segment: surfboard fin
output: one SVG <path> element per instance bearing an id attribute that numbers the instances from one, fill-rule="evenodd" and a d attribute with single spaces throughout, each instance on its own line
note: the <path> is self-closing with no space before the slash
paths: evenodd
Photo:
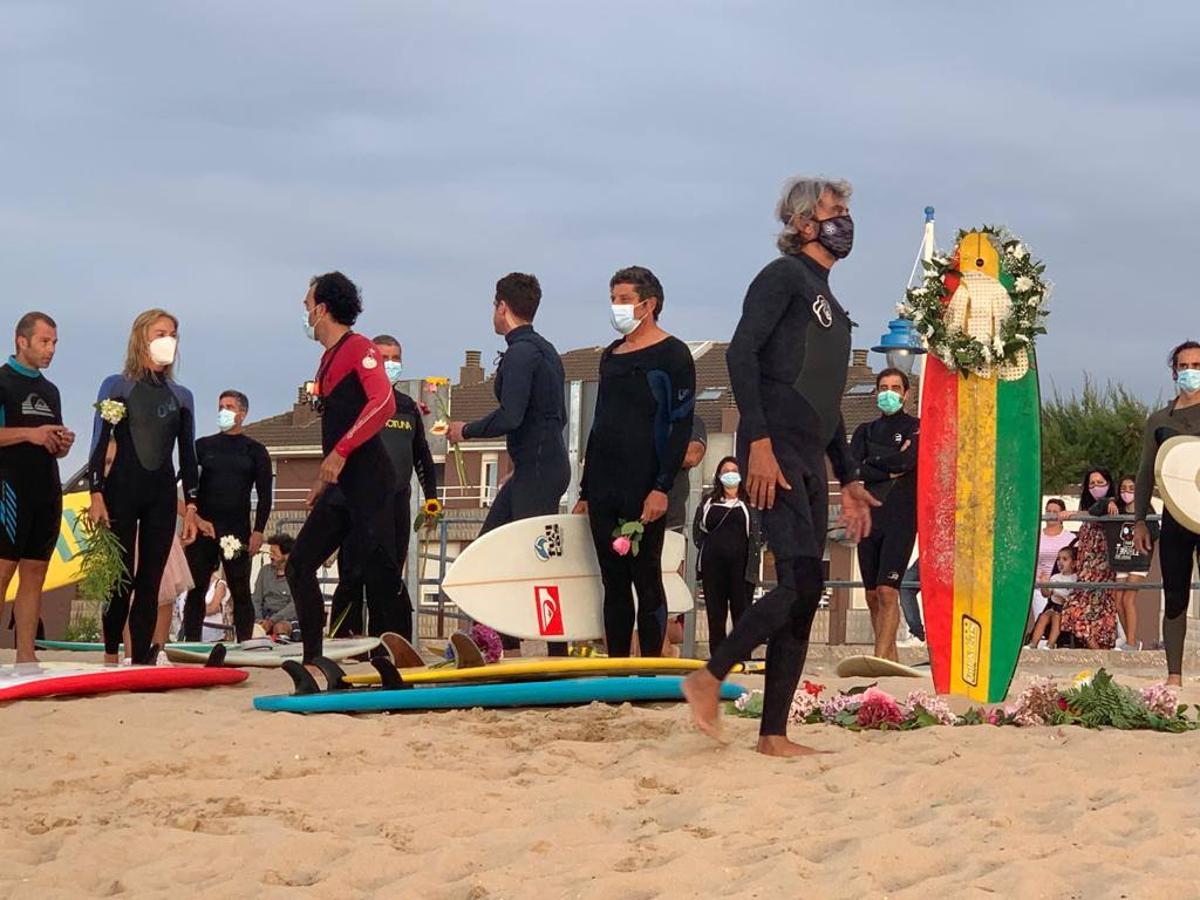
<path id="1" fill-rule="evenodd" d="M 282 662 L 282 668 L 293 680 L 293 694 L 297 696 L 313 695 L 321 693 L 321 689 L 312 674 L 298 661 L 289 659 Z"/>
<path id="2" fill-rule="evenodd" d="M 456 668 L 463 669 L 481 667 L 487 663 L 482 651 L 470 636 L 463 632 L 457 632 L 450 636 L 450 642 L 454 652 Z"/>
<path id="3" fill-rule="evenodd" d="M 224 666 L 227 653 L 227 648 L 225 644 L 221 643 L 217 643 L 211 650 L 205 663 L 205 668 L 218 668 Z"/>
<path id="4" fill-rule="evenodd" d="M 405 682 L 397 668 L 387 657 L 380 656 L 372 659 L 371 663 L 380 675 L 382 690 L 403 690 L 412 689 L 412 685 Z"/>
<path id="5" fill-rule="evenodd" d="M 390 661 L 395 668 L 416 668 L 425 666 L 424 660 L 416 649 L 410 642 L 401 635 L 393 632 L 388 632 L 381 635 L 381 646 L 385 649 Z"/>
<path id="6" fill-rule="evenodd" d="M 345 672 L 337 663 L 323 656 L 317 656 L 312 663 L 323 673 L 327 681 L 327 691 L 334 691 L 347 690 L 350 686 L 344 679 Z"/>

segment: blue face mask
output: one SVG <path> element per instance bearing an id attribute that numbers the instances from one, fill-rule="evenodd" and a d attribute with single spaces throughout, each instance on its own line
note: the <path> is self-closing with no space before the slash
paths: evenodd
<path id="1" fill-rule="evenodd" d="M 740 472 L 732 471 L 721 474 L 719 480 L 726 488 L 736 488 L 741 482 Z"/>
<path id="2" fill-rule="evenodd" d="M 1185 369 L 1179 371 L 1176 376 L 1176 381 L 1179 387 L 1186 393 L 1194 393 L 1200 390 L 1200 370 L 1194 369 Z"/>
<path id="3" fill-rule="evenodd" d="M 394 384 L 400 380 L 403 373 L 403 366 L 401 362 L 390 360 L 385 360 L 384 363 L 385 372 L 390 382 Z"/>
<path id="4" fill-rule="evenodd" d="M 901 395 L 893 391 L 887 390 L 879 393 L 877 397 L 877 404 L 880 410 L 888 415 L 894 414 L 902 408 L 903 402 Z"/>
<path id="5" fill-rule="evenodd" d="M 221 432 L 226 432 L 234 427 L 236 420 L 236 413 L 232 410 L 223 408 L 218 411 L 217 419 L 218 427 Z"/>
<path id="6" fill-rule="evenodd" d="M 303 325 L 306 337 L 310 340 L 316 340 L 315 325 L 317 323 L 310 323 L 311 311 L 305 310 L 303 314 Z"/>

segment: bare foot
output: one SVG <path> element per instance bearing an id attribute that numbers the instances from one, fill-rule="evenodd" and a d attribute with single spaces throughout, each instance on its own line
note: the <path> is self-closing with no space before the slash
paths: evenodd
<path id="1" fill-rule="evenodd" d="M 777 757 L 796 757 L 822 754 L 830 751 L 820 751 L 813 748 L 790 741 L 786 736 L 760 736 L 756 749 L 760 754 Z"/>
<path id="2" fill-rule="evenodd" d="M 1180 675 L 1169 674 L 1166 680 L 1166 686 L 1182 687 L 1182 679 Z"/>
<path id="3" fill-rule="evenodd" d="M 716 740 L 720 740 L 719 707 L 721 682 L 705 668 L 701 668 L 689 675 L 682 683 L 682 692 L 690 707 L 694 723 L 704 733 Z"/>

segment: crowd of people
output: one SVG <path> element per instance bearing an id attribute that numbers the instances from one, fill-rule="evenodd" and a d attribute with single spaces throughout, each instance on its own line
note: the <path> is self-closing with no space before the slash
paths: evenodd
<path id="1" fill-rule="evenodd" d="M 403 372 L 400 341 L 387 334 L 370 339 L 352 329 L 364 307 L 357 285 L 337 271 L 312 278 L 303 297 L 303 330 L 321 349 L 311 396 L 320 416 L 323 457 L 298 536 L 263 536 L 271 512 L 272 476 L 266 449 L 242 431 L 251 404 L 245 392 L 228 389 L 217 398 L 216 432 L 198 440 L 194 397 L 175 377 L 180 321 L 165 309 L 146 310 L 132 324 L 123 368 L 100 383 L 89 461 L 90 519 L 117 535 L 130 578 L 109 596 L 102 619 L 105 660 L 116 663 L 122 638 L 131 661 L 152 665 L 169 628 L 173 598 L 180 593 L 180 637 L 194 642 L 222 632 L 244 641 L 259 627 L 269 635 L 299 634 L 306 664 L 321 655 L 327 617 L 317 572 L 336 553 L 341 577 L 331 613 L 335 634 L 412 632 L 412 605 L 404 584 L 414 473 L 426 500 L 437 504 L 436 472 L 417 403 L 396 388 Z M 894 660 L 901 613 L 915 636 L 923 630 L 914 593 L 919 420 L 905 411 L 911 387 L 907 373 L 888 367 L 875 379 L 879 416 L 847 436 L 841 412 L 853 322 L 830 288 L 829 273 L 854 247 L 849 183 L 799 177 L 789 180 L 777 205 L 779 255 L 753 279 L 727 352 L 728 368 L 740 416 L 735 455 L 722 459 L 691 523 L 709 623 L 711 660 L 683 686 L 699 728 L 716 730 L 720 681 L 762 643 L 769 649 L 759 751 L 782 756 L 808 752 L 786 737 L 787 720 L 825 584 L 823 562 L 830 512 L 826 460 L 840 484 L 841 527 L 857 548 L 878 656 Z M 601 355 L 597 402 L 574 513 L 588 516 L 603 581 L 607 653 L 655 656 L 671 646 L 678 623 L 669 621 L 659 562 L 667 528 L 684 529 L 689 473 L 703 458 L 707 437 L 694 409 L 696 372 L 688 346 L 664 329 L 665 289 L 649 268 L 619 269 L 609 281 L 609 317 L 617 337 Z M 1136 595 L 1157 539 L 1166 583 L 1164 634 L 1170 675 L 1179 680 L 1190 569 L 1200 538 L 1164 515 L 1160 534 L 1148 523 L 1155 451 L 1172 434 L 1200 434 L 1200 344 L 1186 341 L 1170 355 L 1179 395 L 1146 424 L 1145 450 L 1138 474 L 1115 480 L 1102 468 L 1087 473 L 1079 508 L 1092 516 L 1075 535 L 1063 528 L 1067 505 L 1051 500 L 1039 558 L 1039 579 L 1049 582 L 1033 599 L 1033 643 L 1070 640 L 1092 648 L 1114 646 L 1119 623 L 1129 643 L 1136 641 Z M 58 329 L 51 316 L 34 311 L 16 324 L 16 353 L 0 371 L 0 590 L 17 574 L 17 662 L 32 662 L 40 591 L 59 528 L 61 493 L 57 461 L 71 451 L 76 434 L 63 423 L 59 393 L 43 373 L 54 357 Z M 534 275 L 513 273 L 497 281 L 491 305 L 492 325 L 506 343 L 494 380 L 498 408 L 477 421 L 447 423 L 449 442 L 503 436 L 514 468 L 489 511 L 483 532 L 522 518 L 555 513 L 570 481 L 562 362 L 554 346 L 533 328 L 542 290 Z M 640 554 L 613 552 L 613 529 L 640 522 Z M 773 554 L 778 584 L 754 603 L 764 545 Z M 250 586 L 251 559 L 265 546 L 271 558 Z M 213 619 L 225 605 L 232 611 L 227 624 Z"/>

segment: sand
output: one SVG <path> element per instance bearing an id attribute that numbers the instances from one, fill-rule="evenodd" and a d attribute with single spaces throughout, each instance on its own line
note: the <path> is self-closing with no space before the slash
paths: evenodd
<path id="1" fill-rule="evenodd" d="M 198 691 L 19 702 L 0 708 L 0 794 L 5 800 L 0 846 L 0 897 L 629 898 L 682 897 L 1182 897 L 1196 894 L 1197 873 L 1191 849 L 1200 833 L 1196 766 L 1200 737 L 1075 729 L 935 728 L 913 733 L 853 733 L 825 726 L 793 726 L 793 736 L 830 753 L 801 760 L 769 760 L 752 752 L 757 722 L 725 719 L 729 744 L 717 745 L 693 731 L 681 705 L 312 717 L 254 712 L 251 697 L 289 688 L 285 674 L 257 669 L 243 685 Z M 1081 656 L 1043 654 L 1021 666 L 1017 687 L 1041 671 L 1068 676 L 1084 666 Z M 1157 681 L 1161 655 L 1142 654 L 1145 663 L 1101 655 L 1131 685 Z M 835 653 L 825 649 L 806 672 L 830 687 L 849 684 L 832 676 Z M 886 678 L 880 684 L 895 694 L 929 682 Z M 1189 677 L 1184 699 L 1200 701 L 1200 682 Z"/>

